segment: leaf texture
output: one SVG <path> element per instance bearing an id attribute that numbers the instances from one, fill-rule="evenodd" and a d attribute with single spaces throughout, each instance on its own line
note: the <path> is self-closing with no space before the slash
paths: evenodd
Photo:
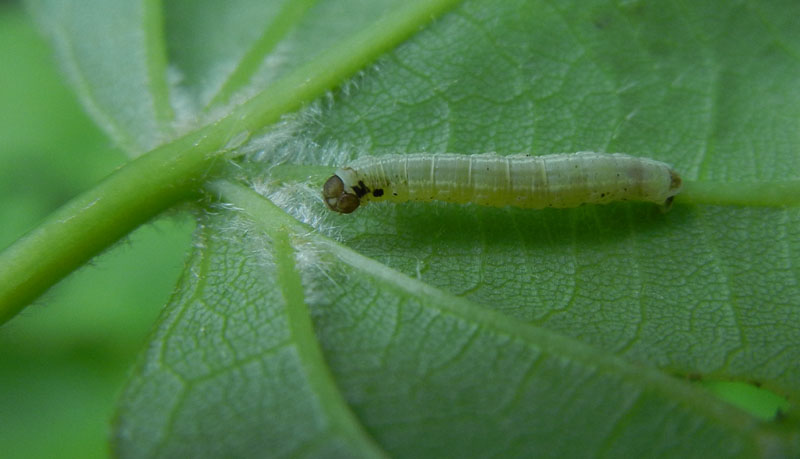
<path id="1" fill-rule="evenodd" d="M 748 206 L 725 206 L 737 185 L 767 188 L 800 180 L 800 132 L 795 126 L 800 113 L 800 34 L 791 19 L 800 14 L 796 1 L 753 2 L 466 1 L 429 24 L 419 18 L 414 35 L 373 62 L 341 60 L 371 45 L 358 37 L 406 36 L 388 24 L 410 8 L 398 1 L 93 2 L 29 0 L 85 105 L 109 134 L 136 155 L 200 128 L 232 138 L 228 147 L 237 161 L 227 177 L 241 179 L 282 208 L 236 187 L 215 188 L 215 195 L 240 209 L 205 207 L 193 257 L 122 399 L 116 423 L 115 446 L 122 456 L 231 455 L 485 456 L 490 455 L 637 455 L 739 456 L 797 454 L 799 440 L 794 410 L 781 421 L 761 423 L 671 375 L 756 382 L 796 401 L 800 393 L 800 212 L 794 195 L 753 196 Z M 427 152 L 542 154 L 585 151 L 629 153 L 670 163 L 689 183 L 714 184 L 703 204 L 679 197 L 669 214 L 644 204 L 623 203 L 566 210 L 536 211 L 411 203 L 368 207 L 351 216 L 332 215 L 319 200 L 319 165 L 342 165 L 359 156 Z M 304 100 L 312 94 L 317 100 L 256 137 L 215 123 L 230 116 L 256 126 L 276 98 Z M 303 73 L 345 75 L 357 62 L 364 71 L 327 94 L 304 92 Z M 294 181 L 279 176 L 278 162 L 298 164 Z M 437 0 L 435 14 L 455 2 Z"/>

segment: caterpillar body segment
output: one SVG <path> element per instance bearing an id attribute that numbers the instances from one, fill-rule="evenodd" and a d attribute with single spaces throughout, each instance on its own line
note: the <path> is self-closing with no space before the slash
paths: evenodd
<path id="1" fill-rule="evenodd" d="M 328 207 L 338 212 L 349 213 L 361 205 L 373 201 L 403 202 L 436 200 L 457 203 L 472 203 L 488 206 L 511 206 L 536 209 L 549 207 L 560 208 L 575 207 L 586 203 L 601 204 L 622 200 L 647 201 L 668 206 L 681 187 L 681 177 L 668 165 L 659 161 L 622 154 L 580 152 L 571 154 L 559 154 L 540 156 L 518 155 L 502 156 L 494 154 L 467 155 L 455 154 L 411 154 L 361 158 L 349 166 L 338 169 L 324 186 L 323 197 Z"/>

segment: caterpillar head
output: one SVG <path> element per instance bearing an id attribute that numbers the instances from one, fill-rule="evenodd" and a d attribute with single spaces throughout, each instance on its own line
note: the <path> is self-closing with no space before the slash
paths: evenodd
<path id="1" fill-rule="evenodd" d="M 335 175 L 331 176 L 325 183 L 323 187 L 323 198 L 327 206 L 334 211 L 347 214 L 352 212 L 358 208 L 360 204 L 360 199 L 359 194 L 353 189 L 352 182 L 357 179 L 354 170 L 347 168 L 337 170 Z"/>

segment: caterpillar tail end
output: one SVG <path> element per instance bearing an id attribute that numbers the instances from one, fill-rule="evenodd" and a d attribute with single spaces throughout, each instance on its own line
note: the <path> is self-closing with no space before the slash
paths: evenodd
<path id="1" fill-rule="evenodd" d="M 669 192 L 670 194 L 661 206 L 661 211 L 664 213 L 668 212 L 671 209 L 675 196 L 679 193 L 682 186 L 682 179 L 678 173 L 674 170 L 670 170 L 670 179 L 671 179 Z"/>

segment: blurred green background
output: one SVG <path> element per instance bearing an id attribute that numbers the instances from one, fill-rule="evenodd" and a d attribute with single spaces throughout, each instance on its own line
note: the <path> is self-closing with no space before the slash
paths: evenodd
<path id="1" fill-rule="evenodd" d="M 144 226 L 84 268 L 66 279 L 0 329 L 0 454 L 3 458 L 32 457 L 107 457 L 110 418 L 130 366 L 145 343 L 149 331 L 178 279 L 186 251 L 190 248 L 193 224 L 189 216 L 176 213 Z M 127 160 L 85 114 L 54 63 L 50 50 L 19 2 L 0 2 L 0 185 L 0 248 L 5 248 L 68 199 L 86 189 Z"/>
<path id="2" fill-rule="evenodd" d="M 190 248 L 193 223 L 189 215 L 175 212 L 141 228 L 83 269 L 69 277 L 0 329 L 0 454 L 3 458 L 30 457 L 104 457 L 108 455 L 108 436 L 116 399 L 131 365 L 146 342 L 147 335 L 176 283 L 185 255 Z M 0 168 L 0 248 L 6 247 L 65 201 L 89 187 L 127 160 L 83 112 L 55 65 L 50 50 L 18 2 L 0 2 Z M 767 419 L 781 406 L 786 407 L 786 400 L 749 385 L 707 381 L 705 387 Z"/>

